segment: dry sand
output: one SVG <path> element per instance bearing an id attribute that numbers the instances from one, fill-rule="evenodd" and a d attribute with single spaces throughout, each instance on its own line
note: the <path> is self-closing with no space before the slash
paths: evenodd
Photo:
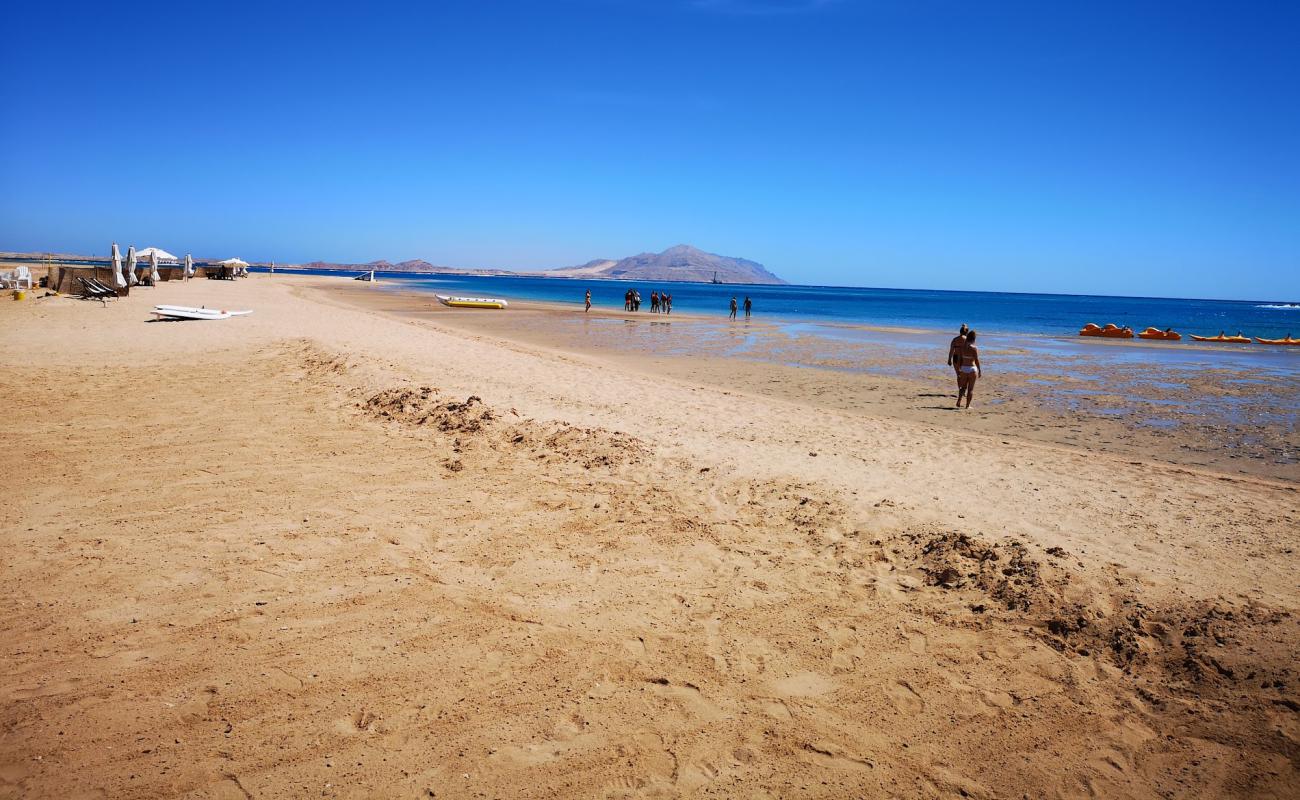
<path id="1" fill-rule="evenodd" d="M 345 295 L 374 291 L 361 283 L 327 292 L 328 279 L 260 275 L 246 281 L 167 284 L 103 306 L 56 297 L 0 307 L 0 404 L 5 410 L 3 536 L 0 707 L 0 797 L 505 797 L 510 796 L 1295 797 L 1300 736 L 1296 544 L 1300 504 L 1294 484 L 881 416 L 632 371 L 615 362 L 355 307 Z M 218 322 L 146 323 L 153 302 L 255 308 L 253 316 Z"/>

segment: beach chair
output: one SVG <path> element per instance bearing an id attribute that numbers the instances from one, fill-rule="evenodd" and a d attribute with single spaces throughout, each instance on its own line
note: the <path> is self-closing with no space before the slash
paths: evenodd
<path id="1" fill-rule="evenodd" d="M 119 291 L 111 286 L 93 277 L 88 279 L 93 287 L 98 291 L 110 294 L 115 297 L 119 295 Z"/>
<path id="2" fill-rule="evenodd" d="M 107 299 L 114 298 L 118 295 L 115 290 L 92 278 L 77 277 L 83 288 L 82 299 L 95 299 L 99 300 L 106 305 Z"/>
<path id="3" fill-rule="evenodd" d="M 33 288 L 33 281 L 29 266 L 18 266 L 15 270 L 3 273 L 0 273 L 0 286 L 6 289 L 16 289 L 25 288 L 29 290 Z"/>

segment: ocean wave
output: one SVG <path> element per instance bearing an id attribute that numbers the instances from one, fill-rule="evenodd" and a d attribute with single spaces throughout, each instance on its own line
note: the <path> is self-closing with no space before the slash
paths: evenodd
<path id="1" fill-rule="evenodd" d="M 1262 304 L 1254 306 L 1257 308 L 1287 310 L 1295 310 L 1300 311 L 1300 304 Z"/>

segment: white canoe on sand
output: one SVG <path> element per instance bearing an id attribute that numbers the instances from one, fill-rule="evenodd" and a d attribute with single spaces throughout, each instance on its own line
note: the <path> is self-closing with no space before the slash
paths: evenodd
<path id="1" fill-rule="evenodd" d="M 220 309 L 210 309 L 202 307 L 189 307 L 165 305 L 157 305 L 152 313 L 160 319 L 198 319 L 202 320 L 219 319 L 227 319 L 231 317 L 251 314 L 252 310 L 231 311 Z"/>

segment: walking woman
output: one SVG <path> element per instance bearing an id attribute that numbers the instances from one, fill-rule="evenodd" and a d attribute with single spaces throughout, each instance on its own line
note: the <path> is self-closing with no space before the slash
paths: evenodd
<path id="1" fill-rule="evenodd" d="M 959 391 L 956 407 L 961 408 L 962 395 L 965 395 L 965 408 L 969 408 L 973 395 L 975 384 L 982 372 L 982 368 L 977 347 L 975 346 L 976 336 L 976 331 L 972 329 L 967 332 L 964 342 L 957 348 L 958 368 L 958 385 Z"/>

